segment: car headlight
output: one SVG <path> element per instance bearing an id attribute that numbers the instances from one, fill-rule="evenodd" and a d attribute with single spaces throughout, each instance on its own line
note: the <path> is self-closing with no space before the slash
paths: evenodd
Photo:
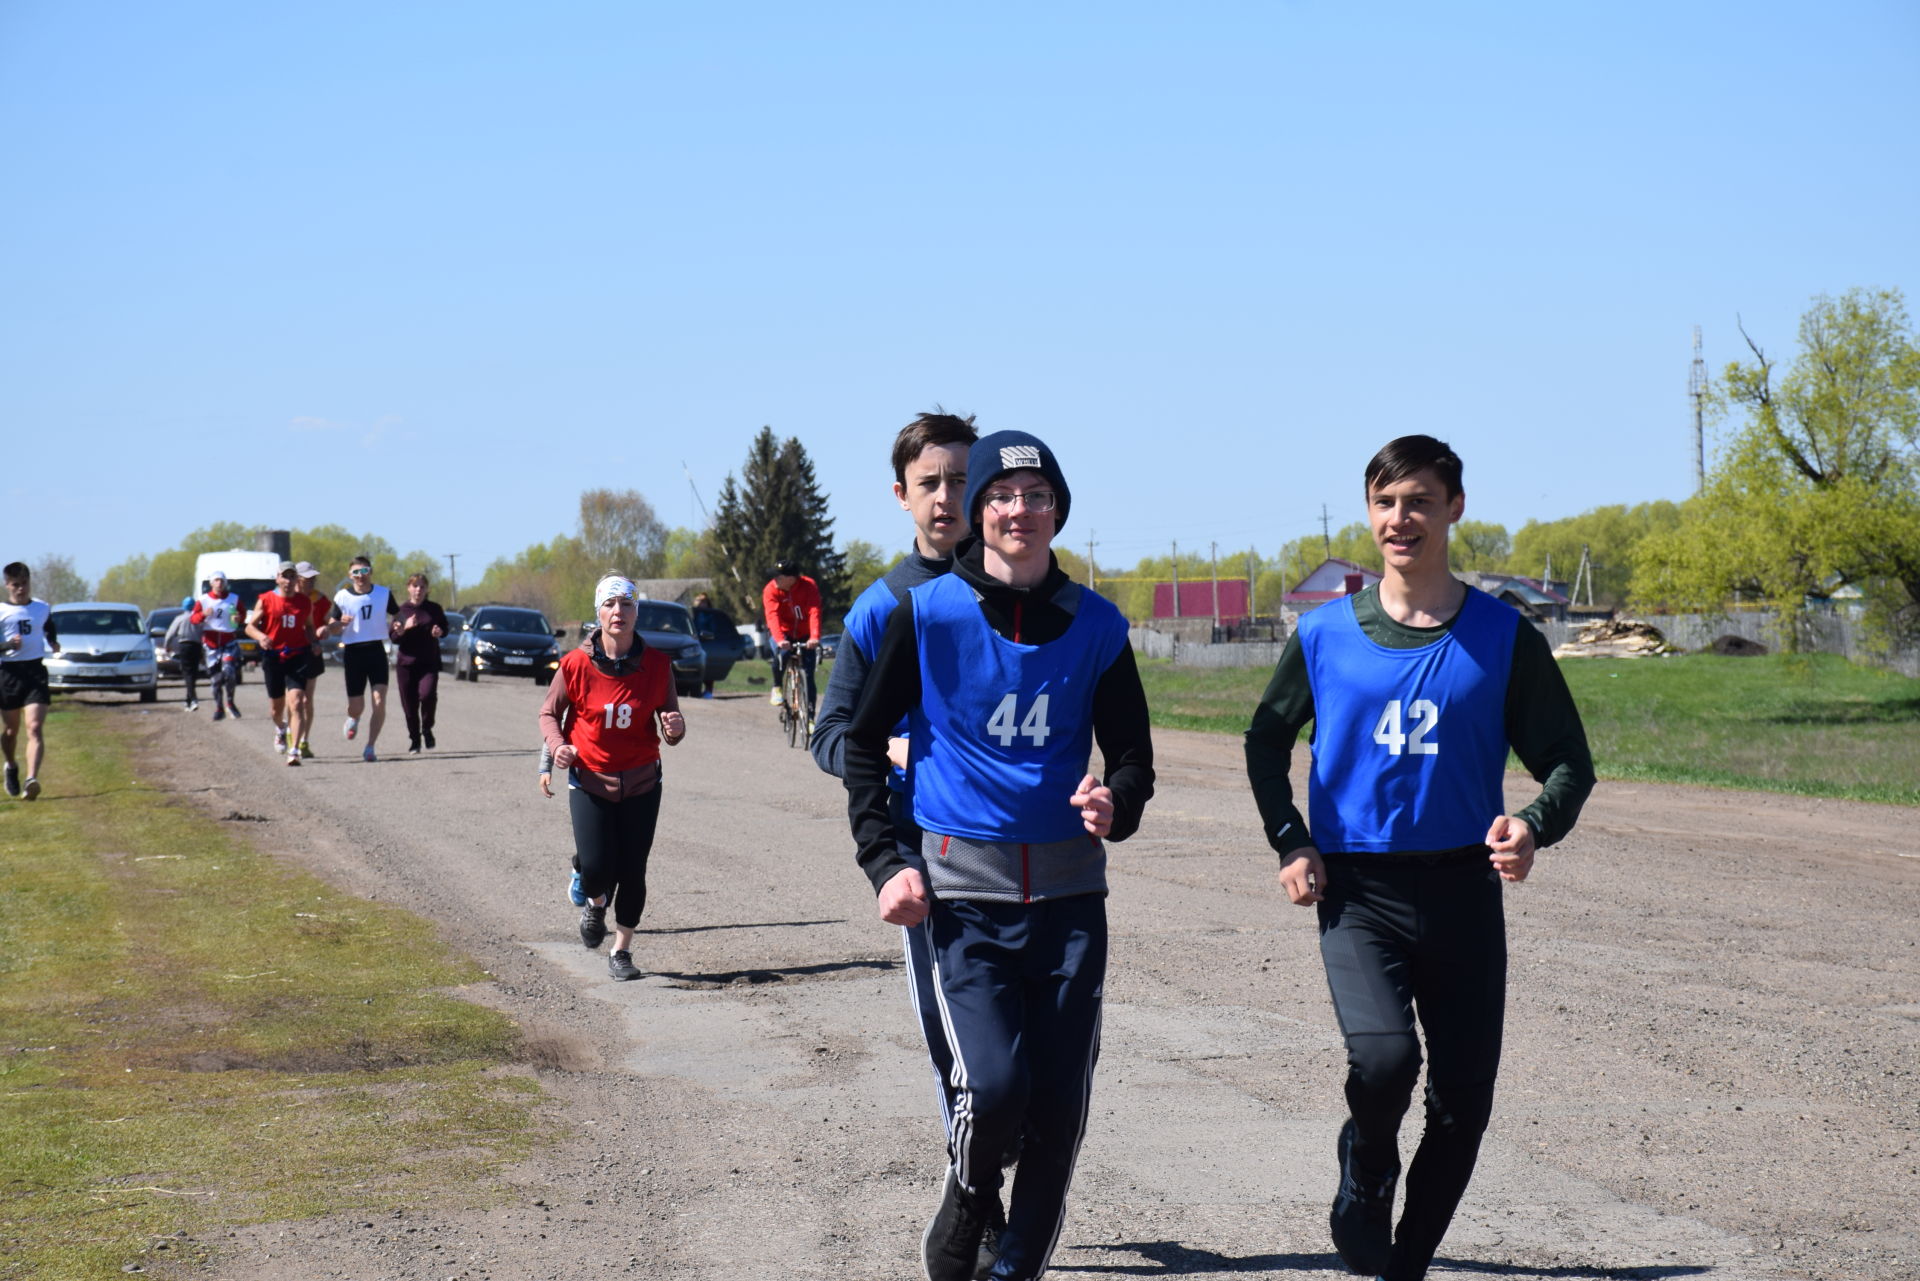
<path id="1" fill-rule="evenodd" d="M 153 659 L 155 655 L 154 647 L 150 643 L 138 646 L 128 652 L 129 659 L 140 660 Z"/>
<path id="2" fill-rule="evenodd" d="M 478 652 L 487 653 L 492 653 L 496 651 L 498 647 L 495 643 L 488 641 L 482 640 L 474 642 L 473 648 Z"/>

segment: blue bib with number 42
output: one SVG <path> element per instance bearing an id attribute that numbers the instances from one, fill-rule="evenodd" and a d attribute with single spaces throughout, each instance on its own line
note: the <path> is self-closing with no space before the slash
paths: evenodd
<path id="1" fill-rule="evenodd" d="M 907 596 L 914 611 L 923 699 L 910 716 L 910 755 L 915 819 L 924 830 L 978 841 L 1044 843 L 1084 836 L 1081 815 L 1068 801 L 1086 772 L 1092 745 L 1092 699 L 1096 684 L 1127 644 L 1127 621 L 1110 602 L 1093 592 L 1072 585 L 1053 602 L 1074 611 L 1073 621 L 1062 637 L 1040 646 L 1009 641 L 993 630 L 966 580 L 952 573 L 914 588 Z"/>
<path id="2" fill-rule="evenodd" d="M 1443 851 L 1480 843 L 1495 817 L 1504 812 L 1503 777 L 1508 748 L 1504 711 L 1519 613 L 1485 593 L 1471 587 L 1450 629 L 1432 643 L 1412 650 L 1383 647 L 1367 637 L 1356 618 L 1351 597 L 1332 602 L 1302 617 L 1298 631 L 1314 700 L 1313 764 L 1309 788 L 1309 833 L 1320 851 L 1385 852 Z"/>

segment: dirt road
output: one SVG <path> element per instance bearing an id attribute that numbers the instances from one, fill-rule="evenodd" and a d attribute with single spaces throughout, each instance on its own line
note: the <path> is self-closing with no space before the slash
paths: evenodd
<path id="1" fill-rule="evenodd" d="M 237 810 L 275 820 L 235 826 L 353 892 L 412 906 L 497 977 L 471 994 L 518 1019 L 566 1137 L 514 1174 L 525 1197 L 505 1210 L 272 1224 L 227 1239 L 221 1278 L 650 1278 L 915 1278 L 919 1232 L 936 1199 L 942 1160 L 932 1084 L 906 1002 L 895 930 L 879 923 L 851 856 L 840 787 L 777 738 L 769 708 L 748 698 L 691 703 L 689 741 L 671 753 L 648 910 L 634 956 L 649 977 L 622 986 L 578 944 L 564 892 L 570 838 L 564 799 L 542 800 L 534 776 L 536 690 L 521 681 L 446 686 L 438 752 L 365 766 L 337 735 L 344 699 L 330 673 L 315 761 L 291 771 L 272 758 L 260 686 L 243 688 L 244 722 L 216 725 L 172 706 L 115 713 L 143 743 L 149 774 L 222 814 Z M 1920 1081 L 1920 845 L 1912 810 L 1668 787 L 1602 784 L 1579 830 L 1506 895 L 1514 961 L 1502 1086 L 1478 1173 L 1442 1253 L 1438 1276 L 1487 1277 L 1893 1278 L 1920 1275 L 1916 1206 Z M 1161 787 L 1139 837 L 1115 848 L 1104 1057 L 1056 1275 L 1314 1277 L 1342 1276 L 1325 1234 L 1343 1063 L 1307 913 L 1279 896 L 1233 739 L 1161 733 Z"/>

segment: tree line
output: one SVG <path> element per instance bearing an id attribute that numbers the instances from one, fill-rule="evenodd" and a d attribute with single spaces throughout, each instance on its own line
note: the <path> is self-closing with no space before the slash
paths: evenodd
<path id="1" fill-rule="evenodd" d="M 1463 519 L 1455 528 L 1449 552 L 1456 570 L 1572 578 L 1584 547 L 1591 557 L 1594 600 L 1604 607 L 1712 613 L 1740 600 L 1771 603 L 1791 616 L 1839 596 L 1856 596 L 1888 636 L 1920 635 L 1920 356 L 1900 291 L 1855 289 L 1839 297 L 1817 297 L 1799 323 L 1799 352 L 1783 365 L 1749 336 L 1750 361 L 1731 362 L 1709 396 L 1717 424 L 1731 424 L 1701 493 L 1683 501 L 1604 506 L 1554 521 L 1530 521 L 1511 533 L 1499 523 Z M 725 477 L 711 523 L 701 530 L 666 526 L 639 490 L 592 489 L 581 493 L 574 528 L 495 561 L 460 597 L 534 606 L 559 623 L 590 617 L 592 584 L 610 568 L 646 579 L 709 579 L 715 602 L 742 622 L 759 618 L 761 588 L 780 559 L 793 556 L 820 585 L 825 613 L 837 619 L 857 592 L 896 563 L 900 553 L 856 539 L 836 548 L 830 506 L 803 445 L 764 426 L 751 442 L 739 471 Z M 1130 568 L 1095 566 L 1095 585 L 1132 618 L 1151 616 L 1153 583 L 1173 579 L 1252 578 L 1257 612 L 1275 613 L 1284 595 L 1331 555 L 1378 571 L 1382 560 L 1363 521 L 1295 541 L 1264 557 L 1252 548 L 1210 556 L 1191 552 L 1143 558 Z M 105 572 L 96 594 L 151 607 L 176 601 L 188 590 L 198 553 L 252 545 L 251 529 L 225 521 L 190 533 L 176 549 L 131 558 Z M 391 583 L 418 569 L 438 581 L 440 565 L 425 551 L 396 552 L 384 538 L 331 525 L 293 532 L 293 559 L 313 561 L 327 584 L 344 578 L 349 558 L 364 551 Z M 36 563 L 36 591 L 48 600 L 86 599 L 92 592 L 64 557 L 49 556 Z M 1056 549 L 1064 571 L 1088 582 L 1086 561 L 1065 547 Z"/>

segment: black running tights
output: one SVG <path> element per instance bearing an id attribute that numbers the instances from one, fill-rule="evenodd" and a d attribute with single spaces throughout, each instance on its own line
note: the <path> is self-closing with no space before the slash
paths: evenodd
<path id="1" fill-rule="evenodd" d="M 617 802 L 589 795 L 582 789 L 570 788 L 568 792 L 581 885 L 589 900 L 613 892 L 613 913 L 616 923 L 629 931 L 638 925 L 645 905 L 647 861 L 654 838 L 662 788 L 657 785 L 651 791 Z"/>

